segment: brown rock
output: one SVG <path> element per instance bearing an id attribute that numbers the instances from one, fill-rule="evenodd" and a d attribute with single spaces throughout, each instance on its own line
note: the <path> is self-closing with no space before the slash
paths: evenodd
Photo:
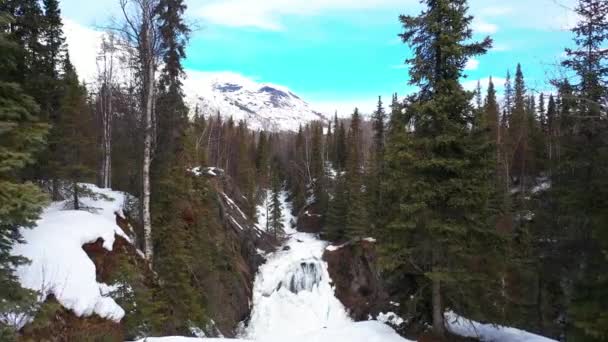
<path id="1" fill-rule="evenodd" d="M 300 232 L 317 234 L 321 232 L 323 227 L 322 224 L 322 215 L 319 213 L 320 211 L 317 204 L 313 203 L 304 207 L 300 212 L 297 218 L 297 230 Z"/>
<path id="2" fill-rule="evenodd" d="M 333 251 L 326 250 L 322 258 L 328 263 L 328 271 L 334 285 L 336 296 L 349 311 L 352 318 L 356 320 L 367 320 L 370 315 L 374 317 L 387 305 L 388 296 L 383 286 L 376 263 L 377 259 L 375 243 L 364 240 L 360 240 L 347 243 Z"/>

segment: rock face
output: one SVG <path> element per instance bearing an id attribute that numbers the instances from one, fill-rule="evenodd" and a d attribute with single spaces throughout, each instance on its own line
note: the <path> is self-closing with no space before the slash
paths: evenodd
<path id="1" fill-rule="evenodd" d="M 370 314 L 374 317 L 388 305 L 388 296 L 383 287 L 377 267 L 377 255 L 374 242 L 362 240 L 347 243 L 335 248 L 330 248 L 324 252 L 323 258 L 328 264 L 328 270 L 335 288 L 335 295 L 349 311 L 352 318 L 356 320 L 367 320 Z"/>
<path id="2" fill-rule="evenodd" d="M 122 325 L 109 320 L 103 319 L 96 315 L 84 318 L 75 316 L 72 312 L 62 307 L 51 294 L 47 299 L 38 313 L 35 320 L 23 328 L 17 341 L 24 342 L 54 342 L 77 341 L 124 341 L 124 337 Z"/>
<path id="3" fill-rule="evenodd" d="M 193 269 L 196 274 L 199 289 L 204 295 L 206 315 L 213 321 L 207 326 L 201 327 L 208 336 L 223 335 L 227 337 L 234 337 L 239 323 L 250 315 L 254 278 L 260 265 L 265 262 L 264 254 L 275 250 L 278 244 L 274 237 L 256 228 L 251 219 L 246 216 L 242 208 L 246 208 L 248 204 L 236 186 L 220 169 L 212 168 L 199 173 L 197 176 L 208 177 L 211 202 L 204 212 L 192 212 L 187 206 L 180 212 L 175 212 L 185 221 L 201 219 L 207 220 L 210 246 L 219 259 L 203 268 Z M 128 324 L 125 317 L 120 323 L 114 322 L 96 317 L 77 317 L 72 312 L 61 307 L 53 298 L 49 297 L 40 313 L 40 319 L 36 319 L 21 330 L 20 341 L 125 341 Z M 97 282 L 112 284 L 122 266 L 127 262 L 144 287 L 153 291 L 159 288 L 159 279 L 149 268 L 141 253 L 136 247 L 121 236 L 115 236 L 115 241 L 111 252 L 103 248 L 103 239 L 81 246 L 95 265 Z M 127 218 L 117 215 L 116 222 L 127 234 L 135 236 Z M 91 335 L 94 339 L 88 339 Z"/>
<path id="4" fill-rule="evenodd" d="M 219 332 L 228 337 L 234 337 L 238 324 L 249 316 L 250 310 L 249 304 L 252 298 L 253 282 L 259 266 L 265 262 L 264 254 L 275 250 L 278 244 L 274 237 L 257 228 L 244 212 L 242 208 L 246 208 L 248 204 L 231 179 L 218 169 L 214 169 L 212 173 L 202 173 L 208 177 L 217 196 L 218 214 L 208 218 L 217 222 L 210 227 L 217 227 L 218 231 L 214 233 L 218 242 L 223 245 L 223 249 L 227 254 L 223 256 L 226 261 L 226 269 L 214 269 L 207 272 L 202 280 L 206 297 L 207 312 L 214 321 Z"/>
<path id="5" fill-rule="evenodd" d="M 304 207 L 298 215 L 297 222 L 297 230 L 300 232 L 317 234 L 322 231 L 322 215 L 319 214 L 319 207 L 314 203 Z"/>

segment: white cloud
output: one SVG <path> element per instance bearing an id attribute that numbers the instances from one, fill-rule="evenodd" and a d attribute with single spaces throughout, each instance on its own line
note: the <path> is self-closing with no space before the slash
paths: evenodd
<path id="1" fill-rule="evenodd" d="M 102 32 L 83 26 L 69 19 L 63 19 L 64 26 L 63 28 L 67 43 L 71 61 L 75 68 L 80 78 L 86 80 L 93 80 L 97 73 L 97 67 L 96 63 L 98 50 L 101 42 Z"/>
<path id="2" fill-rule="evenodd" d="M 314 109 L 332 116 L 337 112 L 338 117 L 343 118 L 350 117 L 356 107 L 357 107 L 362 115 L 371 115 L 375 109 L 378 100 L 377 96 L 367 96 L 360 98 L 351 100 L 331 101 L 311 101 L 311 105 Z M 388 99 L 391 97 L 383 97 L 383 99 Z"/>
<path id="3" fill-rule="evenodd" d="M 509 51 L 512 49 L 511 46 L 508 45 L 503 43 L 504 44 L 500 44 L 500 43 L 498 44 L 494 44 L 491 50 L 489 51 L 494 52 L 502 52 Z"/>
<path id="4" fill-rule="evenodd" d="M 489 23 L 484 20 L 480 18 L 475 18 L 472 25 L 473 31 L 476 33 L 495 34 L 498 30 L 498 26 L 495 24 Z"/>
<path id="5" fill-rule="evenodd" d="M 196 8 L 196 0 L 194 6 L 198 15 L 210 23 L 219 25 L 237 27 L 251 27 L 268 30 L 284 30 L 284 16 L 291 15 L 307 16 L 324 14 L 329 11 L 340 10 L 366 10 L 382 8 L 405 8 L 404 6 L 417 4 L 416 0 L 316 0 L 214 0 L 210 3 L 206 2 Z"/>
<path id="6" fill-rule="evenodd" d="M 464 89 L 471 91 L 475 90 L 479 81 L 483 92 L 485 92 L 489 83 L 490 77 L 485 77 L 475 80 L 467 80 L 462 83 Z M 506 81 L 505 78 L 496 77 L 492 77 L 492 81 L 496 89 L 498 90 L 503 88 Z"/>
<path id="7" fill-rule="evenodd" d="M 479 60 L 472 58 L 470 58 L 467 62 L 465 66 L 465 70 L 470 70 L 470 71 L 478 69 L 480 63 Z"/>
<path id="8" fill-rule="evenodd" d="M 504 16 L 513 13 L 513 9 L 512 7 L 508 7 L 497 5 L 499 6 L 495 6 L 485 7 L 480 10 L 478 14 L 481 16 L 491 17 Z"/>

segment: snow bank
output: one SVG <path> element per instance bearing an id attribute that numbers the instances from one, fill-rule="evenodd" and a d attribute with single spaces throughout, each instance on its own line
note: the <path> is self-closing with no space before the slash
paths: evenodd
<path id="1" fill-rule="evenodd" d="M 558 342 L 555 340 L 514 328 L 493 325 L 491 324 L 484 324 L 464 318 L 451 311 L 445 313 L 446 323 L 450 331 L 457 335 L 465 337 L 479 338 L 481 341 L 494 342 Z"/>
<path id="2" fill-rule="evenodd" d="M 256 342 L 409 342 L 397 334 L 389 327 L 379 322 L 373 321 L 364 322 L 352 323 L 344 326 L 333 328 L 321 329 L 315 332 L 297 335 L 278 337 L 280 336 L 257 339 Z M 210 342 L 214 341 L 239 342 L 245 342 L 251 340 L 234 339 L 196 338 L 174 337 L 164 337 L 160 338 L 149 338 L 140 340 L 136 342 Z"/>
<path id="3" fill-rule="evenodd" d="M 45 209 L 35 227 L 31 229 L 22 229 L 24 243 L 15 245 L 12 251 L 13 255 L 21 255 L 31 260 L 31 264 L 20 266 L 16 271 L 22 286 L 39 292 L 39 301 L 44 301 L 48 295 L 53 294 L 64 307 L 71 310 L 78 316 L 88 316 L 94 314 L 115 321 L 120 321 L 124 315 L 124 311 L 108 294 L 108 285 L 97 283 L 95 265 L 81 247 L 85 244 L 92 243 L 101 238 L 105 249 L 111 252 L 115 239 L 115 233 L 131 241 L 127 236 L 115 223 L 115 212 L 122 213 L 125 194 L 85 184 L 91 191 L 109 197 L 104 199 L 81 198 L 83 205 L 89 208 L 91 212 L 87 211 L 63 210 L 65 202 L 55 202 Z"/>

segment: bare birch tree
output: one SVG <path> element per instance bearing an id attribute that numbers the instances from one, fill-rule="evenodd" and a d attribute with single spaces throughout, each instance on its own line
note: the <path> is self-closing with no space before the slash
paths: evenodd
<path id="1" fill-rule="evenodd" d="M 150 169 L 153 151 L 154 131 L 153 123 L 155 122 L 154 115 L 155 79 L 159 62 L 160 36 L 156 25 L 155 10 L 158 4 L 158 0 L 119 0 L 124 22 L 118 30 L 121 34 L 123 41 L 135 62 L 135 66 L 140 83 L 141 99 L 140 109 L 142 114 L 143 128 L 142 188 L 141 203 L 141 221 L 144 233 L 144 254 L 150 265 L 152 265 L 153 257 L 152 228 L 151 223 L 150 198 L 151 191 L 150 184 Z"/>
<path id="2" fill-rule="evenodd" d="M 111 188 L 111 168 L 112 120 L 114 115 L 113 108 L 113 90 L 115 86 L 115 65 L 117 48 L 114 33 L 110 31 L 102 40 L 99 54 L 97 58 L 98 80 L 99 84 L 98 103 L 101 118 L 102 130 L 101 144 L 102 158 L 100 165 L 100 188 Z"/>

